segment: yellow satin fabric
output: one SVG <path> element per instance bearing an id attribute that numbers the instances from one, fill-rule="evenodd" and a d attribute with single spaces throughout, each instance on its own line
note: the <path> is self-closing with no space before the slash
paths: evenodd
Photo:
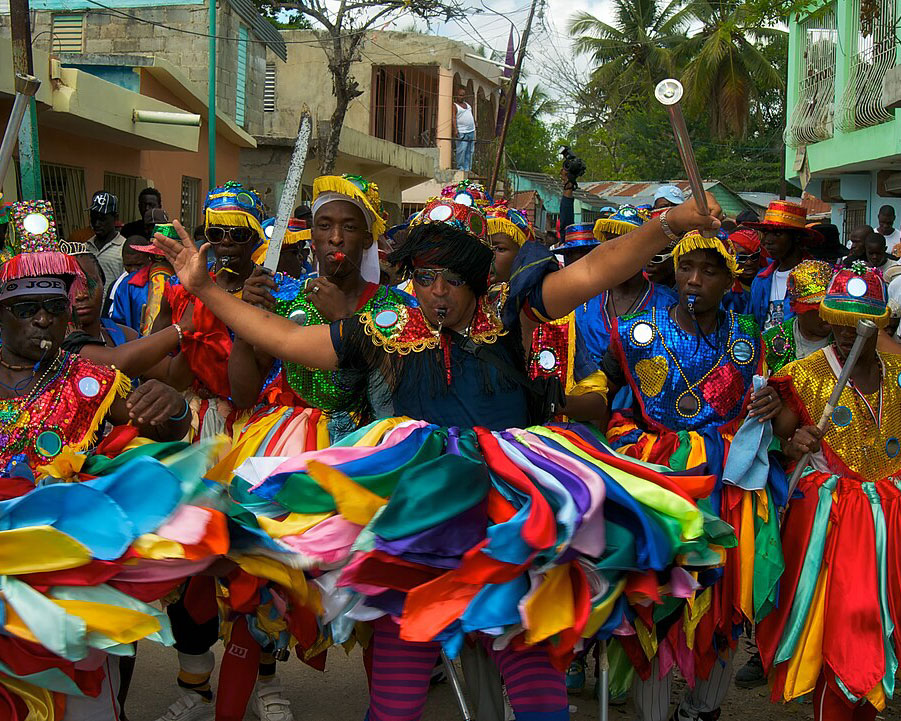
<path id="1" fill-rule="evenodd" d="M 262 516 L 258 516 L 257 520 L 260 526 L 270 537 L 278 539 L 287 536 L 300 535 L 335 514 L 331 512 L 316 514 L 305 514 L 291 512 L 284 520 L 280 521 Z"/>
<path id="2" fill-rule="evenodd" d="M 608 619 L 612 611 L 617 600 L 624 590 L 626 585 L 626 578 L 624 577 L 618 581 L 616 585 L 591 613 L 582 636 L 585 638 L 593 637 L 601 627 Z"/>
<path id="3" fill-rule="evenodd" d="M 313 480 L 333 497 L 337 510 L 347 521 L 365 527 L 380 508 L 388 501 L 356 483 L 343 473 L 321 463 L 310 460 L 307 465 L 307 472 Z"/>
<path id="4" fill-rule="evenodd" d="M 230 481 L 236 469 L 249 457 L 259 454 L 259 447 L 262 442 L 281 418 L 282 413 L 271 413 L 248 426 L 236 427 L 233 437 L 231 450 L 222 456 L 218 463 L 207 473 L 207 478 L 219 483 L 226 484 Z M 238 438 L 243 431 L 243 435 L 238 443 Z"/>
<path id="5" fill-rule="evenodd" d="M 161 626 L 157 618 L 135 610 L 108 604 L 74 600 L 61 600 L 51 599 L 57 605 L 64 609 L 68 615 L 80 618 L 86 623 L 88 632 L 97 632 L 121 644 L 132 643 L 160 630 Z"/>
<path id="6" fill-rule="evenodd" d="M 823 646 L 825 610 L 825 601 L 828 573 L 828 569 L 824 567 L 819 576 L 809 612 L 795 651 L 788 663 L 783 695 L 784 699 L 788 701 L 813 692 L 823 664 L 822 650 Z"/>
<path id="7" fill-rule="evenodd" d="M 92 557 L 89 549 L 68 535 L 50 526 L 33 526 L 24 528 L 0 531 L 0 575 L 13 575 L 62 570 L 80 567 L 90 562 Z"/>
<path id="8" fill-rule="evenodd" d="M 275 560 L 264 556 L 252 555 L 230 555 L 231 559 L 235 561 L 248 574 L 275 582 L 287 589 L 298 598 L 300 602 L 310 606 L 315 613 L 321 613 L 321 601 L 317 590 L 308 583 L 302 570 L 290 568 Z"/>
<path id="9" fill-rule="evenodd" d="M 132 548 L 143 557 L 156 560 L 185 558 L 185 553 L 183 545 L 175 541 L 162 538 L 155 534 L 149 533 L 144 534 L 134 541 Z"/>
<path id="10" fill-rule="evenodd" d="M 538 587 L 523 603 L 523 612 L 526 623 L 526 643 L 535 644 L 573 626 L 575 622 L 574 600 L 569 565 L 555 566 L 546 573 L 542 583 Z"/>
<path id="11" fill-rule="evenodd" d="M 22 680 L 0 675 L 0 683 L 12 693 L 23 700 L 28 710 L 27 721 L 51 721 L 54 717 L 54 707 L 53 696 L 50 691 L 33 685 Z"/>

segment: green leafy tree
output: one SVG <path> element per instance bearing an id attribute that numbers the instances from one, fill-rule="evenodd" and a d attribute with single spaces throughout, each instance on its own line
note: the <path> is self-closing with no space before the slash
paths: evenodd
<path id="1" fill-rule="evenodd" d="M 531 172 L 544 172 L 553 167 L 556 157 L 555 135 L 546 118 L 556 110 L 555 105 L 543 89 L 536 85 L 532 90 L 522 86 L 517 96 L 517 107 L 508 129 L 505 150 L 508 163 L 516 170 Z"/>
<path id="2" fill-rule="evenodd" d="M 260 15 L 264 17 L 273 25 L 279 29 L 311 29 L 312 26 L 308 19 L 296 9 L 293 8 L 293 4 L 289 4 L 281 3 L 276 0 L 253 0 Z"/>
<path id="3" fill-rule="evenodd" d="M 700 30 L 684 41 L 678 52 L 688 58 L 683 76 L 686 92 L 686 109 L 697 116 L 706 115 L 712 132 L 718 138 L 746 136 L 753 101 L 774 90 L 784 92 L 784 78 L 764 51 L 769 44 L 783 47 L 786 33 L 782 30 L 757 26 L 741 0 L 691 0 L 686 8 L 694 21 L 701 24 Z"/>

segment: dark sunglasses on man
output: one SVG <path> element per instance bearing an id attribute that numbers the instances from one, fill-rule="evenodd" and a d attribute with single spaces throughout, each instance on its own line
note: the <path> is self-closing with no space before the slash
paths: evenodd
<path id="1" fill-rule="evenodd" d="M 740 253 L 736 254 L 736 259 L 737 263 L 742 264 L 753 261 L 754 262 L 759 261 L 760 256 L 760 252 L 744 253 Z"/>
<path id="2" fill-rule="evenodd" d="M 465 285 L 466 281 L 458 274 L 447 269 L 433 268 L 415 268 L 412 273 L 413 281 L 420 286 L 427 287 L 431 286 L 437 279 L 439 275 L 442 276 L 445 282 L 454 287 L 459 287 Z"/>
<path id="3" fill-rule="evenodd" d="M 222 243 L 227 236 L 234 243 L 243 245 L 247 243 L 256 236 L 256 231 L 246 226 L 234 226 L 230 227 L 220 226 L 208 226 L 205 230 L 205 237 L 211 244 L 216 245 Z"/>
<path id="4" fill-rule="evenodd" d="M 21 301 L 14 303 L 8 303 L 2 304 L 3 308 L 8 311 L 16 318 L 22 320 L 28 319 L 34 317 L 42 307 L 51 316 L 60 316 L 68 313 L 69 309 L 69 303 L 67 298 L 51 298 L 40 301 Z"/>

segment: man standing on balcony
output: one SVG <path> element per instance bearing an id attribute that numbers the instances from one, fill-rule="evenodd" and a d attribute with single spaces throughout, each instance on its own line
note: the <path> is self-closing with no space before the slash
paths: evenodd
<path id="1" fill-rule="evenodd" d="M 466 172 L 471 170 L 473 152 L 475 140 L 475 121 L 472 107 L 466 100 L 466 89 L 461 85 L 457 89 L 454 104 L 454 112 L 452 116 L 453 134 L 456 140 L 456 146 L 455 151 L 457 168 Z"/>

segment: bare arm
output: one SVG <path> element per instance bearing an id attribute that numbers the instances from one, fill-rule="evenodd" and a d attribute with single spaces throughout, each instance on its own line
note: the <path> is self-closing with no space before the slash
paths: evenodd
<path id="1" fill-rule="evenodd" d="M 209 244 L 205 244 L 198 250 L 181 224 L 174 221 L 180 239 L 171 239 L 156 233 L 154 243 L 165 252 L 186 289 L 200 299 L 208 309 L 244 340 L 272 356 L 312 368 L 332 370 L 337 367 L 338 359 L 333 347 L 328 325 L 300 326 L 271 312 L 250 305 L 221 289 L 212 282 L 206 269 L 205 256 Z"/>
<path id="2" fill-rule="evenodd" d="M 667 247 L 671 243 L 662 230 L 659 219 L 654 219 L 627 234 L 603 243 L 579 260 L 557 272 L 548 274 L 543 282 L 542 293 L 545 307 L 551 318 L 559 318 L 568 314 L 582 303 L 615 286 L 639 272 L 653 256 Z M 668 211 L 667 219 L 674 233 L 681 234 L 694 229 L 713 230 L 718 229 L 721 210 L 713 195 L 707 194 L 710 216 L 701 215 L 692 199 Z"/>
<path id="3" fill-rule="evenodd" d="M 260 352 L 259 357 L 252 346 L 241 338 L 236 336 L 228 362 L 228 371 L 232 400 L 238 408 L 250 408 L 255 404 L 260 394 L 265 376 L 272 363 L 272 358 Z"/>
<path id="4" fill-rule="evenodd" d="M 99 364 L 114 366 L 131 378 L 142 376 L 178 347 L 179 337 L 174 325 L 142 338 L 135 339 L 113 348 L 97 345 L 86 345 L 80 350 L 80 355 Z"/>

